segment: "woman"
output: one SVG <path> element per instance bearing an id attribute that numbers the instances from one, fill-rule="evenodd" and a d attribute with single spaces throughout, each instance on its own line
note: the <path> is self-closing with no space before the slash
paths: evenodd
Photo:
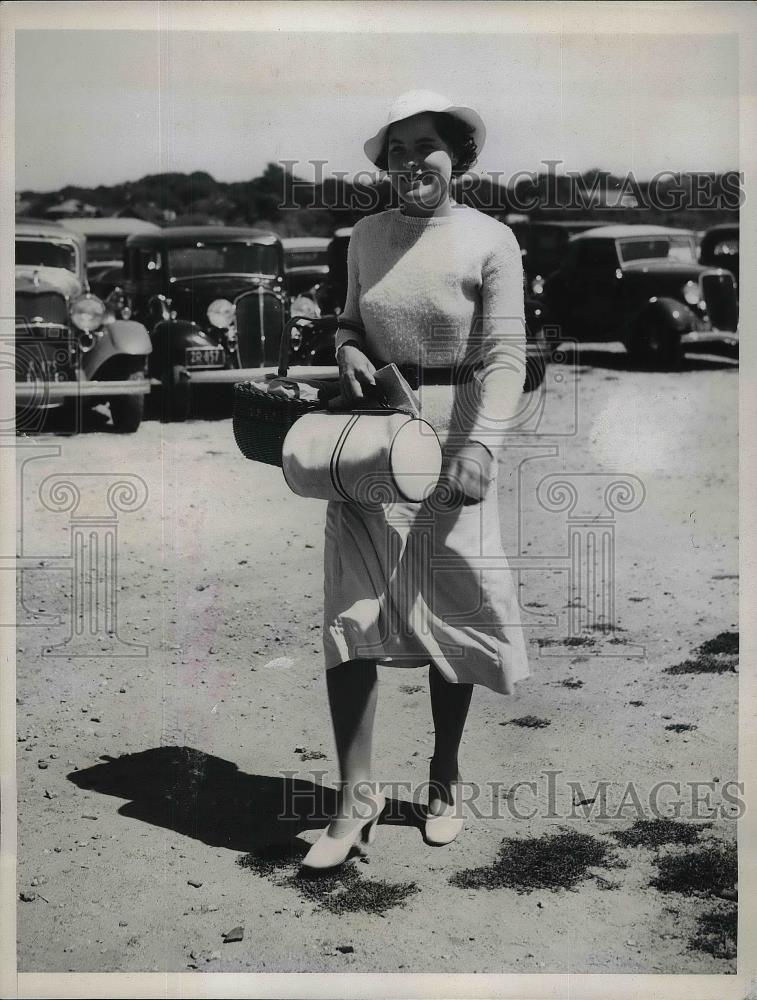
<path id="1" fill-rule="evenodd" d="M 343 862 L 360 839 L 371 843 L 385 799 L 372 783 L 371 744 L 377 692 L 377 663 L 401 666 L 430 666 L 430 689 L 435 738 L 425 832 L 428 844 L 449 844 L 461 831 L 458 751 L 475 683 L 507 695 L 529 673 L 514 584 L 501 544 L 497 500 L 497 457 L 522 394 L 525 372 L 525 337 L 522 264 L 518 244 L 509 228 L 475 210 L 455 203 L 450 196 L 450 180 L 474 164 L 486 132 L 478 113 L 429 91 L 413 91 L 398 98 L 386 125 L 364 144 L 369 159 L 388 174 L 401 206 L 361 219 L 354 227 L 348 251 L 348 293 L 336 341 L 342 397 L 354 405 L 374 382 L 375 368 L 393 361 L 411 378 L 417 373 L 421 416 L 433 426 L 442 443 L 443 465 L 439 487 L 426 502 L 384 504 L 378 509 L 351 503 L 328 503 L 324 555 L 325 581 L 324 640 L 328 694 L 342 779 L 337 814 L 302 861 L 305 868 L 328 868 Z"/>

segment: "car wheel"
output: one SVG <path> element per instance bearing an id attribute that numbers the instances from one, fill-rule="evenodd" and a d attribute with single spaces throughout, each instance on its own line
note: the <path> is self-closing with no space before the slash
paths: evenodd
<path id="1" fill-rule="evenodd" d="M 628 347 L 629 353 L 633 359 L 644 367 L 656 370 L 668 370 L 680 368 L 683 358 L 683 351 L 680 333 L 671 329 L 665 324 L 658 320 L 651 320 L 638 328 Z"/>
<path id="2" fill-rule="evenodd" d="M 139 427 L 144 416 L 145 398 L 144 394 L 135 394 L 112 397 L 109 402 L 114 431 L 118 433 L 134 433 Z M 144 381 L 144 372 L 133 372 L 129 377 L 130 381 Z"/>

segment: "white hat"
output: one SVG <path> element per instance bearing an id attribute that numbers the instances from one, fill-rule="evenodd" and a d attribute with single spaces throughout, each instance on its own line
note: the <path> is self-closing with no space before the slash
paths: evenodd
<path id="1" fill-rule="evenodd" d="M 369 160 L 377 166 L 383 152 L 386 137 L 389 127 L 396 122 L 424 112 L 443 112 L 459 119 L 473 130 L 473 137 L 478 153 L 482 148 L 485 140 L 486 132 L 483 121 L 477 112 L 470 107 L 455 105 L 446 97 L 435 92 L 424 90 L 418 90 L 403 93 L 391 107 L 386 124 L 372 137 L 365 142 L 364 150 Z"/>

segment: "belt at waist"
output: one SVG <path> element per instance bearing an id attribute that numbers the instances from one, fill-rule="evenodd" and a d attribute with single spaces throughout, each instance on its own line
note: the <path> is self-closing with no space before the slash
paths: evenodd
<path id="1" fill-rule="evenodd" d="M 474 368 L 470 366 L 427 367 L 414 365 L 396 364 L 399 371 L 414 391 L 422 385 L 451 385 L 464 383 L 470 381 L 474 375 Z"/>

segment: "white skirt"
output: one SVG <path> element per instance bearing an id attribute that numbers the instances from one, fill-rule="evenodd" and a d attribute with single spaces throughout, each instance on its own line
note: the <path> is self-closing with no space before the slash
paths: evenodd
<path id="1" fill-rule="evenodd" d="M 368 506 L 333 500 L 327 504 L 324 551 L 324 607 L 323 642 L 326 670 L 353 659 L 373 659 L 386 665 L 416 667 L 434 664 L 449 682 L 480 684 L 502 694 L 512 694 L 515 682 L 530 675 L 514 579 L 501 544 L 496 471 L 481 503 L 444 507 L 433 497 L 421 503 L 401 502 Z M 452 390 L 447 385 L 423 388 L 422 413 L 442 437 L 448 427 Z"/>

